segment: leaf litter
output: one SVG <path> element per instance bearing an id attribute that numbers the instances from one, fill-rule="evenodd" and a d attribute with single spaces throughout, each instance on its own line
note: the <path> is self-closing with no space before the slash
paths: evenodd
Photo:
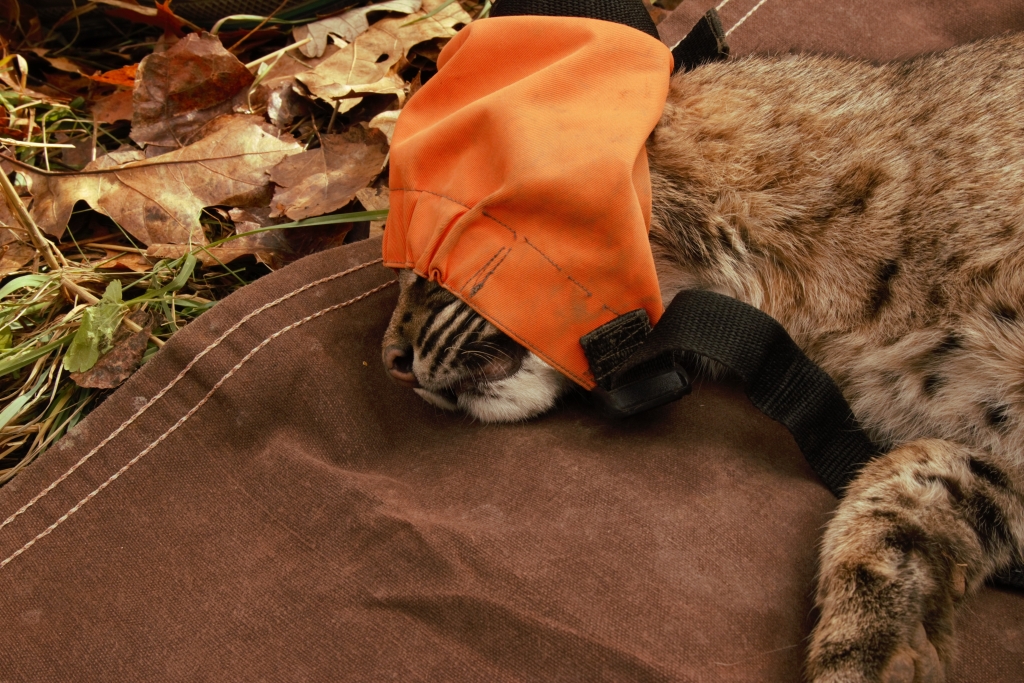
<path id="1" fill-rule="evenodd" d="M 472 0 L 346 0 L 283 4 L 276 16 L 238 14 L 217 18 L 189 13 L 189 6 L 116 0 L 34 6 L 21 0 L 6 0 L 0 13 L 0 180 L 4 200 L 0 202 L 0 485 L 14 477 L 123 382 L 175 333 L 236 289 L 309 253 L 381 232 L 387 211 L 387 153 L 398 115 L 407 98 L 434 74 L 438 51 L 462 26 L 486 15 L 491 3 Z"/>

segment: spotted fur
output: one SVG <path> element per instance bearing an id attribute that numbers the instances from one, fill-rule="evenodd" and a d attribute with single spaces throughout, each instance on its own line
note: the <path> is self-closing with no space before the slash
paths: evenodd
<path id="1" fill-rule="evenodd" d="M 1024 553 L 1024 35 L 997 38 L 900 63 L 877 66 L 851 60 L 811 56 L 755 57 L 702 67 L 675 77 L 661 122 L 648 141 L 654 203 L 650 237 L 665 301 L 686 287 L 715 290 L 752 304 L 779 320 L 808 355 L 834 378 L 872 438 L 892 450 L 868 465 L 847 492 L 822 541 L 817 603 L 820 616 L 810 644 L 806 676 L 814 682 L 943 681 L 955 652 L 955 609 L 967 594 Z M 489 343 L 520 359 L 518 374 L 511 363 L 482 383 L 472 369 L 456 369 L 460 352 L 445 353 L 445 369 L 416 358 L 413 364 L 425 391 L 449 390 L 464 381 L 505 409 L 473 413 L 482 419 L 525 419 L 552 406 L 568 385 L 556 375 L 543 375 L 551 384 L 524 402 L 514 377 L 543 363 L 479 322 Z M 422 354 L 421 327 L 402 327 L 431 314 L 417 308 L 442 289 L 408 276 L 385 344 L 400 339 Z M 472 350 L 473 340 L 460 342 L 455 330 L 470 326 L 448 302 L 459 325 L 449 336 L 451 347 Z"/>

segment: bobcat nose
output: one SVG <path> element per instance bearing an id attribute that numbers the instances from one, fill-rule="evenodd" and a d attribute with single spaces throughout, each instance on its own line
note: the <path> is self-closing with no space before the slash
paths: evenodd
<path id="1" fill-rule="evenodd" d="M 418 388 L 420 385 L 412 371 L 413 358 L 414 358 L 412 346 L 403 346 L 391 345 L 383 350 L 383 362 L 388 373 L 397 381 L 411 388 Z"/>

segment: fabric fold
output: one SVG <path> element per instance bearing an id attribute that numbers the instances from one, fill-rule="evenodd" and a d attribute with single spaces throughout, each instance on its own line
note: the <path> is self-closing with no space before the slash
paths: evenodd
<path id="1" fill-rule="evenodd" d="M 382 248 L 386 266 L 411 269 L 454 293 L 491 322 L 579 384 L 592 389 L 594 382 L 578 338 L 627 311 L 643 308 L 655 322 L 663 309 L 648 238 L 652 197 L 644 142 L 658 121 L 667 95 L 673 57 L 662 43 L 636 29 L 606 21 L 570 17 L 512 16 L 484 20 L 464 28 L 441 52 L 438 72 L 408 103 L 398 121 L 391 151 L 391 208 Z"/>

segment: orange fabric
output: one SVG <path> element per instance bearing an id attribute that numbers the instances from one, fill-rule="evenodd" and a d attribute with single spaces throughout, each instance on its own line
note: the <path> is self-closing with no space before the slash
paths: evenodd
<path id="1" fill-rule="evenodd" d="M 441 284 L 491 322 L 583 387 L 595 387 L 579 338 L 627 311 L 644 308 L 654 323 L 664 311 L 647 237 L 651 200 L 645 141 L 657 122 L 667 96 L 673 57 L 664 44 L 633 28 L 593 19 L 537 16 L 511 16 L 483 20 L 467 26 L 441 51 L 438 73 L 410 99 L 399 118 L 391 149 L 391 206 L 382 249 L 387 266 L 410 269 Z"/>

